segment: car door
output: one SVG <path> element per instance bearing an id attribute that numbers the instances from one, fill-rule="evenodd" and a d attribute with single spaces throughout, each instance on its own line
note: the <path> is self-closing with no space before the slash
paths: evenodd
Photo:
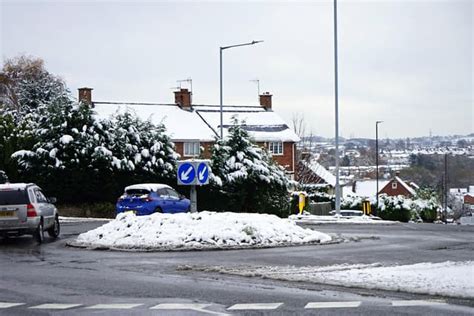
<path id="1" fill-rule="evenodd" d="M 55 207 L 50 204 L 45 196 L 42 192 L 38 187 L 34 187 L 33 191 L 36 201 L 37 206 L 44 221 L 44 227 L 46 228 L 51 226 L 54 222 L 54 208 Z"/>
<path id="2" fill-rule="evenodd" d="M 178 204 L 180 200 L 179 195 L 176 191 L 170 188 L 165 189 L 167 190 L 169 197 L 170 208 L 172 213 L 175 213 L 179 211 L 179 206 Z"/>
<path id="3" fill-rule="evenodd" d="M 157 190 L 157 194 L 159 195 L 159 207 L 162 209 L 163 213 L 170 213 L 172 209 L 172 201 L 170 198 L 169 193 L 166 188 L 162 188 Z"/>

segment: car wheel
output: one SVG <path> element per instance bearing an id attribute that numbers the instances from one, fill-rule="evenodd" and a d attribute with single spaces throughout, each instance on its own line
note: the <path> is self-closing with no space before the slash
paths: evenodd
<path id="1" fill-rule="evenodd" d="M 159 207 L 157 207 L 154 211 L 153 213 L 163 213 L 162 209 Z"/>
<path id="2" fill-rule="evenodd" d="M 42 243 L 44 240 L 44 229 L 43 220 L 41 220 L 33 236 L 38 243 Z"/>
<path id="3" fill-rule="evenodd" d="M 58 216 L 56 216 L 54 221 L 54 225 L 50 228 L 48 230 L 48 235 L 53 238 L 57 238 L 59 236 L 60 232 L 60 225 Z"/>

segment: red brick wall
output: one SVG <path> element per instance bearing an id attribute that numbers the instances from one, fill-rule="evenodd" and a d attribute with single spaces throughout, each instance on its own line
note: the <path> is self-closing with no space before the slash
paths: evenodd
<path id="1" fill-rule="evenodd" d="M 469 195 L 465 195 L 464 198 L 464 204 L 467 204 L 474 205 L 474 196 Z"/>
<path id="2" fill-rule="evenodd" d="M 202 142 L 201 141 L 200 146 L 204 148 L 204 150 L 202 153 L 202 157 L 206 159 L 209 159 L 211 155 L 211 153 L 212 145 L 215 143 L 211 142 Z M 175 151 L 179 154 L 181 155 L 181 159 L 187 159 L 192 158 L 187 156 L 185 158 L 184 153 L 184 142 L 174 142 L 175 146 Z"/>
<path id="3" fill-rule="evenodd" d="M 184 148 L 184 143 L 182 142 L 174 142 L 175 146 L 175 150 L 179 155 L 180 153 L 181 159 L 183 158 Z"/>
<path id="4" fill-rule="evenodd" d="M 395 196 L 402 195 L 407 197 L 411 197 L 412 195 L 406 188 L 393 178 L 388 184 L 379 191 L 379 194 L 386 194 L 389 196 Z M 392 183 L 397 183 L 397 188 L 395 189 L 392 188 Z"/>
<path id="5" fill-rule="evenodd" d="M 283 142 L 283 155 L 273 155 L 273 159 L 280 165 L 284 167 L 288 172 L 294 172 L 294 166 L 293 164 L 295 160 L 294 143 L 289 142 L 285 142 L 284 144 Z M 268 149 L 267 143 L 262 142 L 258 142 L 257 145 L 264 148 Z"/>

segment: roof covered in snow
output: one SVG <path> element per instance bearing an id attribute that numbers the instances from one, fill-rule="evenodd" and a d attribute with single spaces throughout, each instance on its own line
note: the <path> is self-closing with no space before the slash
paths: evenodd
<path id="1" fill-rule="evenodd" d="M 193 140 L 208 141 L 214 141 L 215 137 L 220 135 L 220 107 L 216 105 L 193 105 L 192 110 L 185 110 L 175 104 L 135 103 L 101 102 L 94 102 L 94 109 L 98 118 L 108 118 L 116 113 L 122 113 L 128 110 L 137 114 L 137 116 L 144 120 L 149 120 L 155 124 L 163 123 L 167 129 L 167 133 L 173 141 Z M 223 117 L 224 137 L 227 133 L 228 129 L 232 125 L 234 117 L 237 118 L 242 127 L 258 142 L 278 141 L 289 142 L 298 142 L 300 139 L 281 117 L 271 110 L 266 110 L 260 106 L 223 106 Z"/>
<path id="2" fill-rule="evenodd" d="M 324 167 L 320 164 L 318 163 L 316 159 L 313 159 L 309 162 L 302 160 L 301 162 L 304 166 L 308 168 L 315 174 L 323 180 L 328 184 L 334 187 L 336 186 L 336 177 Z"/>
<path id="3" fill-rule="evenodd" d="M 360 181 L 356 181 L 354 186 L 347 186 L 343 187 L 343 194 L 344 196 L 351 195 L 355 195 L 363 197 L 374 197 L 376 196 L 377 186 L 377 181 L 375 180 L 364 180 Z M 379 186 L 378 184 L 379 190 L 389 183 L 389 181 L 387 180 L 383 180 L 379 179 Z M 355 192 L 352 191 L 355 189 Z"/>
<path id="4" fill-rule="evenodd" d="M 165 184 L 151 183 L 146 183 L 142 184 L 134 184 L 136 185 L 127 186 L 124 190 L 124 191 L 133 190 L 140 190 L 153 191 L 155 192 L 160 189 L 167 188 L 171 188 L 171 187 Z"/>
<path id="5" fill-rule="evenodd" d="M 300 141 L 300 139 L 281 117 L 276 113 L 271 110 L 266 110 L 259 106 L 223 106 L 223 126 L 224 138 L 228 131 L 228 128 L 233 125 L 233 119 L 236 118 L 244 129 L 248 131 L 251 136 L 258 142 L 271 141 L 296 142 Z M 214 130 L 220 134 L 220 106 L 203 106 L 198 105 L 193 107 L 198 113 L 210 126 Z"/>
<path id="6" fill-rule="evenodd" d="M 415 189 L 408 184 L 399 177 L 397 176 L 396 175 L 395 180 L 403 186 L 411 195 L 415 196 L 416 194 L 416 193 Z"/>
<path id="7" fill-rule="evenodd" d="M 134 103 L 94 102 L 94 110 L 99 118 L 109 118 L 114 114 L 119 113 L 123 113 L 128 110 L 134 113 L 143 120 L 149 120 L 155 124 L 164 124 L 167 130 L 167 134 L 173 141 L 188 140 L 213 141 L 217 135 L 203 121 L 195 112 L 181 109 L 179 106 L 172 104 L 158 104 Z"/>
<path id="8" fill-rule="evenodd" d="M 31 183 L 8 183 L 4 184 L 0 184 L 0 190 L 20 190 L 24 189 L 29 186 L 34 185 Z"/>

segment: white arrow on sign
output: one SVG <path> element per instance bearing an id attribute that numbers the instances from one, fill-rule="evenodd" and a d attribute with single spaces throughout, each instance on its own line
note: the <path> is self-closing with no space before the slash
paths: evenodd
<path id="1" fill-rule="evenodd" d="M 183 171 L 181 174 L 181 179 L 185 181 L 189 179 L 189 175 L 193 169 L 193 168 L 194 167 L 190 166 L 187 171 Z"/>
<path id="2" fill-rule="evenodd" d="M 198 178 L 199 176 L 199 181 L 203 181 L 204 179 L 204 174 L 205 174 L 207 170 L 207 166 L 205 166 L 199 173 Z"/>

